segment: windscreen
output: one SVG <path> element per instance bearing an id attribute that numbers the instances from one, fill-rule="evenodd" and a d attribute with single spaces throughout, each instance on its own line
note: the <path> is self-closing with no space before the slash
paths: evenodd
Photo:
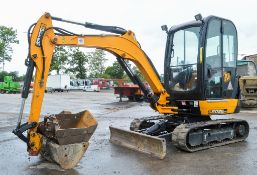
<path id="1" fill-rule="evenodd" d="M 179 91 L 188 91 L 192 90 L 196 87 L 197 81 L 197 62 L 199 47 L 199 37 L 200 27 L 190 27 L 188 28 L 179 30 L 174 33 L 173 38 L 172 45 L 173 43 L 170 65 L 170 71 L 169 84 L 172 90 Z"/>

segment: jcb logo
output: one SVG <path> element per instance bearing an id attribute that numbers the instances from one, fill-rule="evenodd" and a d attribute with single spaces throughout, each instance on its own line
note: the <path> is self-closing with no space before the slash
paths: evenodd
<path id="1" fill-rule="evenodd" d="M 41 24 L 41 26 L 39 30 L 35 45 L 38 47 L 41 47 L 41 40 L 42 36 L 46 29 L 46 28 L 45 24 Z"/>
<path id="2" fill-rule="evenodd" d="M 224 72 L 224 82 L 227 83 L 231 80 L 231 73 L 229 72 Z"/>
<path id="3" fill-rule="evenodd" d="M 226 109 L 223 109 L 219 110 L 211 110 L 210 109 L 209 114 L 226 114 L 227 112 L 227 110 Z"/>

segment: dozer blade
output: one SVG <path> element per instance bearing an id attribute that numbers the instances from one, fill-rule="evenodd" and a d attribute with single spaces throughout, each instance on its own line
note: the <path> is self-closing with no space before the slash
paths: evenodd
<path id="1" fill-rule="evenodd" d="M 164 138 L 160 138 L 132 131 L 130 131 L 110 126 L 110 142 L 114 144 L 128 148 L 139 152 L 147 154 L 160 159 L 164 159 L 166 155 L 166 141 Z"/>
<path id="2" fill-rule="evenodd" d="M 44 121 L 39 123 L 38 130 L 43 136 L 43 144 L 41 151 L 41 155 L 48 160 L 54 161 L 55 162 L 65 169 L 70 169 L 76 166 L 77 164 L 83 156 L 87 149 L 89 145 L 89 140 L 95 130 L 97 126 L 97 122 L 90 112 L 84 111 L 76 114 L 72 114 L 69 112 L 63 112 L 59 114 L 44 117 Z"/>

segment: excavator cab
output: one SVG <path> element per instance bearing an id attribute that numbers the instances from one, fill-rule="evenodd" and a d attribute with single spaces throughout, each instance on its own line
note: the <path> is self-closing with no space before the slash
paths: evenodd
<path id="1" fill-rule="evenodd" d="M 164 64 L 164 86 L 169 95 L 166 106 L 174 106 L 177 113 L 141 118 L 137 118 L 132 121 L 130 127 L 130 132 L 121 129 L 111 128 L 111 141 L 116 144 L 163 159 L 166 154 L 166 141 L 171 142 L 179 149 L 189 152 L 193 152 L 214 147 L 242 141 L 248 136 L 249 130 L 249 124 L 244 120 L 229 119 L 219 120 L 213 120 L 210 116 L 214 114 L 229 114 L 239 112 L 239 97 L 238 78 L 236 74 L 237 56 L 237 32 L 235 26 L 231 21 L 221 18 L 213 16 L 203 18 L 198 14 L 195 21 L 190 22 L 175 26 L 168 31 L 166 26 L 162 26 L 162 30 L 166 31 L 167 35 L 167 40 Z"/>
<path id="2" fill-rule="evenodd" d="M 170 95 L 171 103 L 179 107 L 194 109 L 195 110 L 190 110 L 196 114 L 200 114 L 200 108 L 196 108 L 198 105 L 196 101 L 212 100 L 235 99 L 238 95 L 238 79 L 236 75 L 237 49 L 238 49 L 237 40 L 237 32 L 233 22 L 219 17 L 210 16 L 203 18 L 198 14 L 195 21 L 171 27 L 168 33 L 164 66 L 165 72 L 165 87 Z"/>

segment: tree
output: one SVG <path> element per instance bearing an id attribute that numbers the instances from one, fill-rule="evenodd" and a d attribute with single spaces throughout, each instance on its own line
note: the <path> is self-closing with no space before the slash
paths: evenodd
<path id="1" fill-rule="evenodd" d="M 14 82 L 15 81 L 19 81 L 19 76 L 17 71 L 11 71 L 13 72 L 9 72 L 8 75 L 8 76 L 12 76 Z"/>
<path id="2" fill-rule="evenodd" d="M 8 72 L 4 71 L 1 71 L 0 74 L 0 82 L 3 82 L 4 81 L 4 77 L 8 75 Z"/>
<path id="3" fill-rule="evenodd" d="M 11 27 L 0 26 L 0 63 L 4 64 L 3 65 L 3 72 L 4 70 L 5 61 L 11 61 L 12 57 L 12 53 L 13 51 L 11 45 L 15 43 L 18 44 L 19 42 L 17 38 L 17 31 L 15 30 Z"/>
<path id="4" fill-rule="evenodd" d="M 105 68 L 104 63 L 108 60 L 105 58 L 105 54 L 103 50 L 97 49 L 95 51 L 90 53 L 89 56 L 89 77 L 94 78 L 101 78 L 103 75 L 105 71 Z"/>
<path id="5" fill-rule="evenodd" d="M 107 67 L 105 71 L 105 75 L 106 74 L 110 76 L 110 78 L 118 79 L 122 79 L 124 75 L 124 71 L 120 65 L 117 61 L 115 61 L 112 66 Z"/>
<path id="6" fill-rule="evenodd" d="M 52 62 L 50 67 L 50 71 L 51 71 L 55 70 L 59 75 L 60 71 L 66 71 L 66 69 L 65 65 L 67 64 L 69 55 L 68 51 L 62 46 L 58 46 L 60 47 L 55 47 L 55 49 L 54 54 L 52 58 Z"/>
<path id="7" fill-rule="evenodd" d="M 4 81 L 4 77 L 7 76 L 12 76 L 14 82 L 15 81 L 23 81 L 24 79 L 24 75 L 20 76 L 19 76 L 17 71 L 8 72 L 4 71 L 1 71 L 0 74 L 0 82 L 3 82 Z"/>
<path id="8" fill-rule="evenodd" d="M 88 55 L 85 55 L 84 52 L 80 51 L 79 48 L 73 48 L 75 49 L 71 49 L 71 53 L 69 61 L 70 66 L 71 67 L 67 69 L 66 72 L 71 72 L 77 77 L 75 78 L 84 79 L 87 77 L 87 71 L 86 67 L 85 67 L 88 62 Z"/>
<path id="9" fill-rule="evenodd" d="M 138 68 L 134 66 L 133 65 L 132 69 L 135 75 L 137 75 L 141 81 L 145 81 L 145 80 L 142 74 Z"/>

